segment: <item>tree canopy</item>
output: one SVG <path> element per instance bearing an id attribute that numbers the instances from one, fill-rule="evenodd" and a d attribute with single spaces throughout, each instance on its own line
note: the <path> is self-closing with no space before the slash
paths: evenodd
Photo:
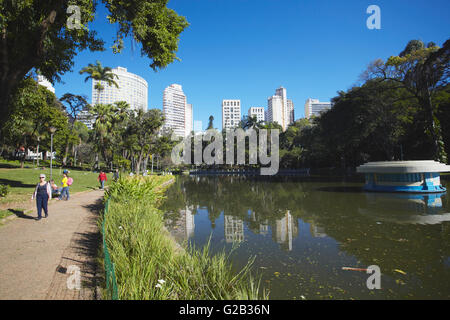
<path id="1" fill-rule="evenodd" d="M 95 30 L 89 30 L 89 23 L 94 20 L 99 1 L 89 0 L 2 0 L 0 4 L 0 124 L 4 123 L 11 114 L 11 98 L 18 88 L 20 82 L 32 70 L 39 70 L 41 74 L 51 81 L 60 81 L 61 75 L 73 68 L 75 54 L 83 50 L 100 51 L 105 50 L 104 42 Z M 129 36 L 142 46 L 141 54 L 151 60 L 150 67 L 155 70 L 163 68 L 177 59 L 176 53 L 181 32 L 188 26 L 186 19 L 167 7 L 167 0 L 102 0 L 101 2 L 109 10 L 108 21 L 117 25 L 116 44 L 114 52 L 120 52 L 123 47 L 123 40 Z M 80 24 L 78 28 L 68 27 L 68 20 L 72 14 L 68 6 L 78 6 L 80 14 Z"/>

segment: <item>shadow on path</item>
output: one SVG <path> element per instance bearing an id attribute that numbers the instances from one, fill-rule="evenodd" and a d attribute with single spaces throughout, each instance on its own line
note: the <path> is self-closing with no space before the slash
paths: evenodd
<path id="1" fill-rule="evenodd" d="M 35 218 L 31 216 L 25 214 L 24 211 L 25 210 L 9 209 L 7 210 L 12 213 L 18 217 L 19 218 L 28 219 L 32 219 L 34 220 Z"/>

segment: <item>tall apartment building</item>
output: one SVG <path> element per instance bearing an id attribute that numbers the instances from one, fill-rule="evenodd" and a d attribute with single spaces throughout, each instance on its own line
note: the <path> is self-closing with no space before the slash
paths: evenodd
<path id="1" fill-rule="evenodd" d="M 332 103 L 330 102 L 321 102 L 317 99 L 312 99 L 310 98 L 306 100 L 305 105 L 305 117 L 308 119 L 313 116 L 320 116 L 321 113 L 332 108 Z"/>
<path id="2" fill-rule="evenodd" d="M 177 84 L 172 84 L 165 89 L 163 93 L 163 112 L 165 119 L 164 128 L 173 130 L 174 134 L 180 137 L 186 137 L 193 129 L 193 113 L 192 104 L 188 104 L 186 96 L 183 91 L 181 85 Z"/>
<path id="3" fill-rule="evenodd" d="M 222 103 L 222 128 L 225 129 L 229 129 L 234 128 L 238 126 L 241 120 L 241 104 L 240 100 L 223 100 Z"/>
<path id="4" fill-rule="evenodd" d="M 260 121 L 264 122 L 265 120 L 265 112 L 264 107 L 250 107 L 248 111 L 248 116 L 251 117 L 255 116 L 258 122 Z"/>
<path id="5" fill-rule="evenodd" d="M 275 91 L 275 95 L 268 98 L 268 122 L 277 122 L 282 128 L 284 132 L 289 125 L 294 122 L 294 105 L 291 99 L 287 99 L 287 91 L 284 87 L 280 87 Z"/>
<path id="6" fill-rule="evenodd" d="M 132 110 L 136 110 L 140 109 L 147 112 L 148 106 L 148 84 L 145 79 L 135 74 L 128 72 L 126 68 L 118 67 L 110 71 L 119 77 L 113 80 L 118 84 L 119 88 L 113 85 L 109 86 L 106 82 L 94 80 L 92 82 L 92 105 L 99 103 L 102 104 L 112 104 L 119 101 L 126 101 L 130 106 Z M 98 82 L 100 82 L 104 89 L 99 92 L 95 87 Z"/>

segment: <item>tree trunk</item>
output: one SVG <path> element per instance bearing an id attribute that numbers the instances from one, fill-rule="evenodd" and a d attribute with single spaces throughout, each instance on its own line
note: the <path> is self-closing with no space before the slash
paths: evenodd
<path id="1" fill-rule="evenodd" d="M 140 172 L 143 155 L 143 154 L 142 150 L 139 154 L 139 155 L 136 165 L 136 174 L 137 176 Z"/>
<path id="2" fill-rule="evenodd" d="M 37 167 L 39 167 L 39 150 L 40 140 L 38 137 L 37 152 L 36 150 L 37 157 L 36 159 L 37 163 Z"/>
<path id="3" fill-rule="evenodd" d="M 439 161 L 445 163 L 447 162 L 447 155 L 445 151 L 443 138 L 442 136 L 442 132 L 440 124 L 435 121 L 436 117 L 434 112 L 430 94 L 428 94 L 426 98 L 421 101 L 428 115 L 430 128 L 431 137 L 433 141 L 433 152 L 434 160 Z"/>

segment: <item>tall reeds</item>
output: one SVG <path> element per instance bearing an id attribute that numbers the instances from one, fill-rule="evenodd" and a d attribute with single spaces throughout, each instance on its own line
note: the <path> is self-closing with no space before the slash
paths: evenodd
<path id="1" fill-rule="evenodd" d="M 162 214 L 157 208 L 164 195 L 165 187 L 160 187 L 173 177 L 161 176 L 152 176 L 148 177 L 128 177 L 120 180 L 111 186 L 107 193 L 106 197 L 110 199 L 109 210 L 105 218 L 106 240 L 115 269 L 118 287 L 118 294 L 120 299 L 152 300 L 181 299 L 265 299 L 268 295 L 259 288 L 260 282 L 252 276 L 251 271 L 252 260 L 242 269 L 238 273 L 234 272 L 229 257 L 224 251 L 215 255 L 210 254 L 209 243 L 202 249 L 191 247 L 181 250 L 165 228 Z"/>

